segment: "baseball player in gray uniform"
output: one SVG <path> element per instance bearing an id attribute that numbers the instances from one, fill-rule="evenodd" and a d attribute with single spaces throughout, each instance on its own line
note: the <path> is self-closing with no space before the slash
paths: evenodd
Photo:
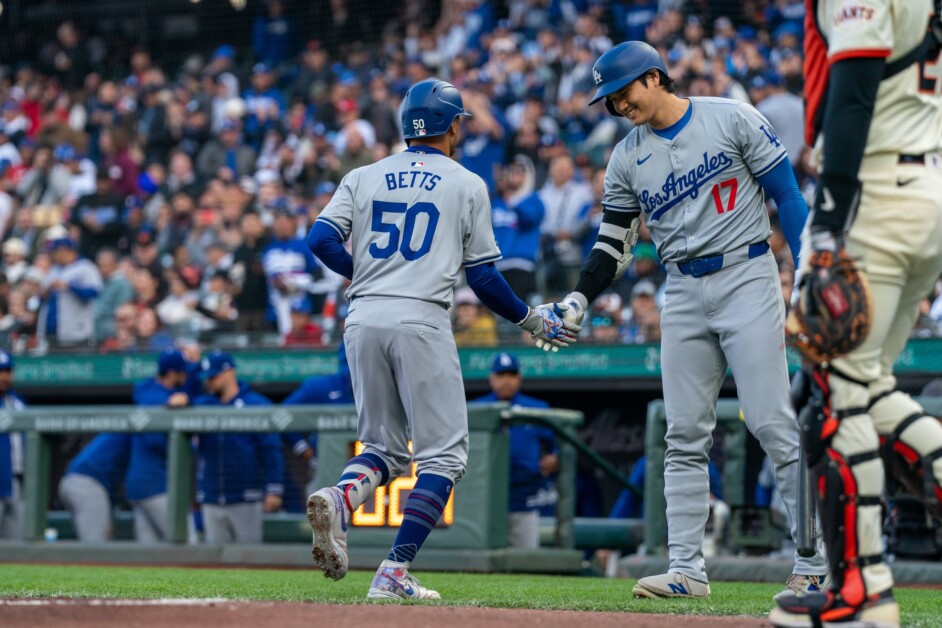
<path id="1" fill-rule="evenodd" d="M 668 574 L 642 578 L 632 591 L 638 597 L 707 597 L 710 592 L 701 549 L 708 512 L 708 456 L 715 424 L 715 402 L 729 366 L 735 379 L 746 423 L 770 457 L 795 537 L 798 481 L 798 430 L 790 398 L 784 339 L 784 309 L 776 263 L 769 247 L 770 225 L 764 202 L 763 189 L 776 200 L 785 235 L 796 259 L 807 209 L 800 195 L 785 150 L 770 124 L 750 105 L 721 98 L 679 98 L 657 51 L 642 42 L 625 42 L 601 55 L 592 71 L 598 88 L 591 104 L 604 99 L 610 114 L 627 117 L 636 127 L 615 148 L 606 171 L 602 223 L 596 245 L 582 268 L 577 286 L 560 305 L 563 316 L 579 323 L 588 305 L 630 261 L 629 244 L 638 218 L 644 219 L 668 272 L 662 320 L 661 354 L 667 421 L 665 476 L 670 564 Z M 818 590 L 828 568 L 821 550 L 814 558 L 798 558 L 787 591 Z"/>
<path id="2" fill-rule="evenodd" d="M 404 518 L 387 559 L 380 566 L 367 594 L 370 599 L 440 599 L 439 593 L 418 584 L 407 569 L 440 517 L 454 485 L 465 472 L 468 447 L 467 413 L 459 361 L 447 311 L 462 265 L 469 284 L 483 303 L 552 347 L 571 343 L 579 325 L 563 322 L 550 305 L 532 309 L 517 298 L 493 265 L 501 257 L 493 232 L 487 187 L 482 179 L 451 159 L 461 135 L 461 117 L 466 116 L 460 92 L 448 82 L 431 79 L 414 84 L 405 96 L 401 112 L 402 128 L 409 150 L 348 173 L 307 237 L 312 251 L 332 270 L 352 280 L 347 293 L 351 303 L 344 333 L 358 418 L 358 436 L 364 452 L 348 461 L 336 486 L 324 488 L 310 496 L 306 505 L 313 532 L 313 559 L 328 578 L 341 579 L 347 571 L 346 529 L 352 513 L 380 487 L 404 472 L 414 459 L 418 479 L 404 506 Z M 352 257 L 342 245 L 351 239 Z"/>

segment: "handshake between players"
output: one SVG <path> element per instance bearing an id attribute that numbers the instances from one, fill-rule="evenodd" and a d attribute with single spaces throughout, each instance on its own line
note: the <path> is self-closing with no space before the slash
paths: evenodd
<path id="1" fill-rule="evenodd" d="M 547 335 L 551 340 L 545 340 L 532 332 L 530 336 L 536 338 L 536 346 L 546 351 L 558 351 L 559 347 L 564 347 L 574 343 L 576 339 L 574 334 L 578 334 L 582 329 L 581 324 L 588 306 L 587 298 L 581 293 L 575 291 L 570 293 L 560 302 L 543 304 L 531 310 L 531 315 L 535 312 L 550 312 L 561 321 L 562 329 L 554 335 L 551 330 Z M 630 265 L 633 258 L 632 249 L 638 239 L 638 231 L 640 224 L 640 217 L 634 217 L 624 237 L 621 254 L 616 264 L 616 269 L 612 282 L 623 276 Z M 525 329 L 524 324 L 519 325 Z"/>

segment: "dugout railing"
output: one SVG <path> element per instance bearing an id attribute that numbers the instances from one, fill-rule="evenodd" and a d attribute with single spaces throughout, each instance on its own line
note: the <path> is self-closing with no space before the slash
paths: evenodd
<path id="1" fill-rule="evenodd" d="M 352 405 L 233 408 L 174 408 L 126 406 L 34 407 L 16 411 L 0 411 L 0 432 L 24 432 L 26 436 L 26 466 L 24 476 L 24 539 L 41 541 L 49 524 L 50 476 L 53 455 L 50 446 L 51 435 L 111 432 L 137 433 L 164 432 L 168 435 L 169 538 L 176 543 L 185 543 L 193 492 L 193 455 L 190 436 L 208 432 L 317 432 L 319 439 L 319 478 L 335 478 L 355 446 L 356 411 Z M 431 536 L 430 546 L 490 549 L 505 547 L 509 472 L 509 445 L 505 425 L 514 422 L 540 422 L 567 436 L 560 439 L 559 497 L 555 547 L 573 549 L 577 537 L 574 532 L 576 448 L 573 444 L 574 428 L 582 424 L 583 414 L 575 411 L 550 409 L 534 412 L 509 408 L 506 404 L 475 404 L 468 407 L 470 435 L 469 471 L 456 488 L 453 524 Z M 351 531 L 351 543 L 389 545 L 396 531 L 387 512 L 385 521 L 374 511 L 372 522 Z M 306 538 L 304 515 L 294 516 L 282 514 L 266 516 L 266 528 L 277 527 L 287 532 L 288 541 Z M 398 490 L 411 488 L 408 477 L 399 479 Z M 54 523 L 61 525 L 63 517 L 57 512 Z M 389 509 L 390 492 L 381 507 Z"/>

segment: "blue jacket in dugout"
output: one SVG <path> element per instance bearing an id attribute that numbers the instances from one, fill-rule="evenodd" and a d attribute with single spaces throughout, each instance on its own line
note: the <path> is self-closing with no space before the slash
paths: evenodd
<path id="1" fill-rule="evenodd" d="M 14 438 L 18 439 L 18 445 L 20 453 L 25 452 L 25 439 L 22 438 L 22 434 L 0 433 L 0 499 L 10 498 L 13 494 L 14 463 L 13 458 Z M 25 401 L 14 392 L 10 391 L 0 399 L 0 406 L 7 409 L 21 409 L 26 407 Z"/>
<path id="2" fill-rule="evenodd" d="M 66 470 L 66 474 L 73 473 L 87 476 L 96 480 L 103 485 L 112 500 L 118 495 L 122 480 L 127 468 L 130 449 L 131 434 L 125 433 L 101 433 L 94 437 L 71 461 Z"/>
<path id="3" fill-rule="evenodd" d="M 557 450 L 555 435 L 551 429 L 532 425 L 514 425 L 509 428 L 510 452 L 510 474 L 509 511 L 516 512 L 540 510 L 542 516 L 550 516 L 555 513 L 556 498 L 555 481 L 551 478 L 544 477 L 540 470 L 540 458 L 547 453 L 553 453 Z M 549 403 L 518 392 L 510 401 L 510 405 L 528 408 L 549 408 Z M 471 403 L 491 403 L 501 401 L 493 392 L 475 399 Z"/>
<path id="4" fill-rule="evenodd" d="M 201 433 L 194 437 L 198 459 L 196 474 L 197 486 L 197 502 L 202 503 L 224 505 L 233 503 L 261 501 L 266 493 L 283 494 L 284 462 L 279 435 L 275 433 Z M 223 404 L 215 395 L 205 394 L 194 400 L 193 406 L 229 406 L 238 408 L 248 406 L 268 406 L 273 405 L 269 399 L 249 389 L 247 385 L 241 382 L 239 394 L 227 404 Z"/>
<path id="5" fill-rule="evenodd" d="M 168 442 L 167 433 L 140 433 L 131 435 L 130 442 L 130 456 L 125 481 L 125 492 L 127 499 L 134 501 L 146 499 L 166 492 Z M 199 363 L 186 364 L 190 372 L 185 385 L 181 388 L 167 389 L 154 376 L 135 384 L 132 395 L 134 405 L 154 407 L 165 406 L 172 395 L 179 392 L 185 392 L 192 400 L 202 394 L 202 381 L 198 375 Z"/>

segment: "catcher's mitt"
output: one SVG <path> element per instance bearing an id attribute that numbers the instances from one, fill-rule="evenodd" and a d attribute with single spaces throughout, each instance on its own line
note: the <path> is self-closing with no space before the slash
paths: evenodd
<path id="1" fill-rule="evenodd" d="M 872 319 L 872 301 L 868 283 L 844 249 L 839 246 L 836 251 L 813 251 L 810 260 L 810 267 L 798 285 L 799 299 L 786 320 L 786 337 L 809 361 L 816 363 L 829 362 L 852 351 L 861 345 L 869 333 Z"/>

